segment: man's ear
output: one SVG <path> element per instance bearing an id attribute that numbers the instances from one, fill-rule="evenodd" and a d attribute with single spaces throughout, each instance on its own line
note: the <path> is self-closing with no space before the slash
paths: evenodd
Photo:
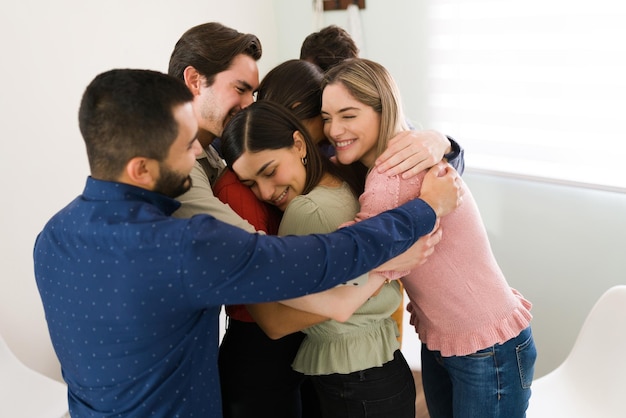
<path id="1" fill-rule="evenodd" d="M 298 150 L 300 158 L 303 158 L 307 156 L 306 142 L 304 138 L 304 137 L 300 131 L 296 131 L 293 133 L 294 145 L 295 149 Z"/>
<path id="2" fill-rule="evenodd" d="M 159 175 L 159 165 L 156 160 L 144 157 L 134 157 L 126 164 L 124 172 L 123 179 L 127 183 L 150 190 L 154 188 Z"/>
<path id="3" fill-rule="evenodd" d="M 195 96 L 200 94 L 200 88 L 202 87 L 202 83 L 204 78 L 193 66 L 187 66 L 183 72 L 184 81 L 186 85 L 192 93 Z"/>

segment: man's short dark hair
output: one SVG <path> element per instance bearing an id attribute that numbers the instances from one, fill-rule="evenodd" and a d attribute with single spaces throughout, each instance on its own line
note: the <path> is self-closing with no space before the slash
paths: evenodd
<path id="1" fill-rule="evenodd" d="M 328 69 L 346 59 L 358 57 L 359 49 L 350 34 L 342 28 L 335 25 L 330 25 L 317 32 L 312 33 L 306 37 L 301 47 L 300 58 L 307 61 L 317 64 L 323 71 L 327 71 Z"/>
<path id="2" fill-rule="evenodd" d="M 128 161 L 135 157 L 140 156 L 161 161 L 165 160 L 171 146 L 178 134 L 178 124 L 173 113 L 175 107 L 192 101 L 193 96 L 187 87 L 178 79 L 156 71 L 131 69 L 114 69 L 98 75 L 88 86 L 83 95 L 79 111 L 79 127 L 85 142 L 92 176 L 102 180 L 115 180 L 122 172 Z"/>
<path id="3" fill-rule="evenodd" d="M 248 55 L 256 61 L 260 60 L 262 53 L 262 49 L 260 41 L 255 35 L 242 33 L 216 22 L 210 22 L 193 27 L 185 32 L 176 44 L 170 58 L 168 74 L 183 80 L 185 67 L 192 66 L 207 79 L 207 85 L 212 85 L 215 75 L 228 69 L 234 58 L 240 54 Z"/>

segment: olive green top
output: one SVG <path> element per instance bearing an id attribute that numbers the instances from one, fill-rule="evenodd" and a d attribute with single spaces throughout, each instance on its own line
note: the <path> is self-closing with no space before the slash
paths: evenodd
<path id="1" fill-rule="evenodd" d="M 307 335 L 303 341 L 292 365 L 295 370 L 308 375 L 319 375 L 337 373 L 344 374 L 379 366 L 393 359 L 394 352 L 399 349 L 397 325 L 391 316 L 401 302 L 401 291 L 396 281 L 382 287 L 377 295 L 372 297 L 365 303 L 344 323 L 333 320 L 329 320 L 304 330 Z M 308 194 L 296 197 L 285 210 L 279 230 L 279 235 L 321 233 L 333 232 L 339 225 L 352 220 L 359 209 L 358 202 L 347 184 L 343 183 L 340 187 L 332 187 L 318 186 Z"/>

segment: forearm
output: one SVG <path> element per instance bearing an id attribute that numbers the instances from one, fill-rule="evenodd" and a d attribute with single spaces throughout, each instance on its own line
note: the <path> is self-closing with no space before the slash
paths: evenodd
<path id="1" fill-rule="evenodd" d="M 340 322 L 344 322 L 383 285 L 385 278 L 380 274 L 374 273 L 370 273 L 367 282 L 358 286 L 347 285 L 345 286 L 338 286 L 323 292 L 312 294 L 298 298 L 281 301 L 282 304 L 286 305 L 299 310 L 312 313 L 333 319 Z"/>
<path id="2" fill-rule="evenodd" d="M 278 339 L 295 332 L 300 331 L 309 327 L 328 320 L 328 318 L 299 310 L 277 302 L 272 302 L 268 303 L 246 305 L 250 314 L 267 336 L 272 339 Z"/>

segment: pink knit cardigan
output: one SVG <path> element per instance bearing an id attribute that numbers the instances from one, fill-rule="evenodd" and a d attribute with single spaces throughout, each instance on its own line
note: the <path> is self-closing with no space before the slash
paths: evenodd
<path id="1" fill-rule="evenodd" d="M 469 189 L 463 183 L 464 191 L 463 204 L 455 211 L 441 219 L 442 239 L 426 263 L 409 272 L 387 273 L 389 279 L 397 279 L 401 277 L 415 315 L 415 327 L 421 341 L 431 350 L 439 350 L 443 356 L 466 355 L 513 338 L 529 325 L 532 316 L 530 312 L 531 304 L 518 292 L 509 286 L 494 256 L 477 206 Z M 372 169 L 366 180 L 365 191 L 360 198 L 361 211 L 356 215 L 356 221 L 368 218 L 386 210 L 396 207 L 419 195 L 424 172 L 418 176 L 405 180 L 397 176 L 389 177 Z"/>

